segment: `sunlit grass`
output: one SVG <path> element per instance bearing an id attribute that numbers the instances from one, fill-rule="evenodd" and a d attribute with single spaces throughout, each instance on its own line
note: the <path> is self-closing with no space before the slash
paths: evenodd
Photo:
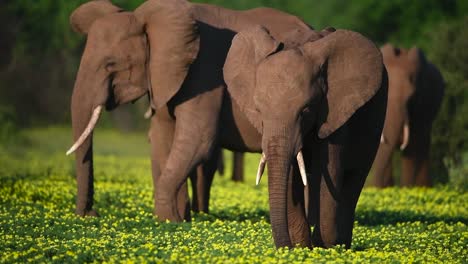
<path id="1" fill-rule="evenodd" d="M 21 145 L 0 147 L 0 262 L 8 263 L 29 261 L 62 263 L 92 261 L 99 262 L 110 262 L 132 260 L 138 262 L 183 262 L 266 263 L 366 262 L 371 263 L 391 262 L 464 263 L 468 258 L 468 194 L 455 191 L 446 187 L 407 189 L 388 188 L 383 191 L 371 188 L 364 190 L 358 206 L 356 224 L 352 248 L 314 249 L 274 250 L 268 214 L 267 178 L 257 187 L 254 183 L 258 155 L 248 155 L 246 159 L 246 183 L 235 183 L 230 181 L 231 155 L 226 155 L 226 176 L 215 176 L 212 192 L 211 213 L 194 215 L 192 222 L 178 224 L 157 222 L 153 217 L 152 185 L 148 152 L 149 148 L 145 133 L 121 134 L 114 131 L 96 131 L 96 202 L 95 207 L 102 216 L 98 218 L 80 218 L 73 215 L 76 186 L 74 178 L 73 157 L 66 157 L 64 153 L 71 143 L 70 131 L 59 128 L 39 129 L 24 133 L 25 140 Z"/>

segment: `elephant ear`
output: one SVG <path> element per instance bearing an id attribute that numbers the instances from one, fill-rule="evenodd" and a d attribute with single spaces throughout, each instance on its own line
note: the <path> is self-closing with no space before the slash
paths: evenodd
<path id="1" fill-rule="evenodd" d="M 337 30 L 314 42 L 306 43 L 303 47 L 304 54 L 310 58 L 313 63 L 318 63 L 323 72 L 326 85 L 326 100 L 320 109 L 319 118 L 319 127 L 318 136 L 323 139 L 327 137 L 339 128 L 361 107 L 373 97 L 382 86 L 384 69 L 382 57 L 380 51 L 371 41 L 359 34 L 351 31 L 341 30 Z"/>
<path id="2" fill-rule="evenodd" d="M 135 15 L 146 27 L 150 50 L 150 55 L 149 64 L 153 106 L 156 110 L 162 107 L 179 91 L 188 73 L 190 67 L 197 57 L 199 51 L 200 39 L 196 20 L 194 19 L 193 8 L 191 4 L 184 0 L 149 0 L 142 4 L 139 8 L 135 10 Z"/>
<path id="3" fill-rule="evenodd" d="M 408 52 L 408 60 L 409 60 L 411 64 L 416 66 L 416 71 L 419 72 L 421 71 L 423 67 L 427 64 L 427 61 L 425 56 L 422 50 L 418 48 L 413 46 Z"/>
<path id="4" fill-rule="evenodd" d="M 83 34 L 87 34 L 92 24 L 99 18 L 109 14 L 120 12 L 122 11 L 122 9 L 114 5 L 108 0 L 95 0 L 83 4 L 73 11 L 70 17 L 70 23 L 73 30 L 78 33 Z"/>
<path id="5" fill-rule="evenodd" d="M 223 71 L 225 81 L 227 85 L 229 93 L 241 110 L 258 131 L 261 132 L 261 122 L 259 114 L 255 106 L 254 99 L 256 80 L 256 73 L 257 65 L 265 58 L 269 55 L 277 51 L 281 47 L 281 43 L 272 38 L 268 30 L 261 26 L 255 26 L 251 28 L 240 32 L 233 38 L 231 46 L 227 56 Z"/>

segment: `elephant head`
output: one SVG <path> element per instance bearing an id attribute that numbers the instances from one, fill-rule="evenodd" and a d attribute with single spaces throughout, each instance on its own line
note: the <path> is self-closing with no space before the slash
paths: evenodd
<path id="1" fill-rule="evenodd" d="M 86 3 L 77 8 L 70 16 L 71 26 L 76 32 L 87 35 L 87 40 L 76 79 L 71 102 L 72 121 L 75 143 L 67 154 L 77 151 L 77 164 L 78 190 L 77 213 L 82 214 L 91 207 L 93 169 L 92 164 L 92 133 L 103 107 L 110 110 L 121 104 L 136 100 L 145 94 L 150 94 L 152 108 L 156 110 L 164 106 L 179 90 L 186 76 L 190 66 L 197 56 L 199 47 L 199 38 L 196 23 L 192 16 L 191 5 L 185 0 L 148 0 L 133 12 L 125 12 L 107 0 L 94 0 Z"/>
<path id="2" fill-rule="evenodd" d="M 271 37 L 265 28 L 258 26 L 237 34 L 233 40 L 224 68 L 224 74 L 229 93 L 252 124 L 262 135 L 263 160 L 269 165 L 269 197 L 271 225 L 276 246 L 292 246 L 288 230 L 286 201 L 289 171 L 296 159 L 303 175 L 308 165 L 300 166 L 303 162 L 301 151 L 305 138 L 310 136 L 325 139 L 344 124 L 357 110 L 373 97 L 381 86 L 384 69 L 380 52 L 371 42 L 359 34 L 343 30 L 325 30 L 322 38 L 293 47 L 284 48 L 282 44 Z"/>

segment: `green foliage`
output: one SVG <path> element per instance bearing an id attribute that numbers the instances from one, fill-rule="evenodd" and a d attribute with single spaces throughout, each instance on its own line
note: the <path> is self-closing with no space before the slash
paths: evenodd
<path id="1" fill-rule="evenodd" d="M 18 129 L 16 125 L 16 117 L 12 109 L 5 106 L 0 106 L 0 142 L 5 142 L 13 140 L 16 136 L 17 131 Z"/>
<path id="2" fill-rule="evenodd" d="M 439 166 L 434 168 L 436 172 L 441 170 L 441 161 L 444 161 L 445 165 L 452 173 L 449 174 L 450 180 L 454 185 L 467 189 L 468 187 L 468 175 L 463 155 L 468 152 L 468 143 L 465 138 L 468 134 L 468 59 L 468 33 L 466 29 L 468 26 L 468 17 L 448 23 L 442 24 L 433 31 L 431 35 L 431 48 L 427 50 L 430 58 L 441 70 L 446 83 L 446 88 L 443 102 L 438 116 L 433 127 L 432 150 L 433 156 Z"/>
<path id="3" fill-rule="evenodd" d="M 411 263 L 415 262 L 432 263 L 464 263 L 468 257 L 466 246 L 468 242 L 468 193 L 460 193 L 450 188 L 418 189 L 365 189 L 358 205 L 353 244 L 349 251 L 340 246 L 333 249 L 314 249 L 274 250 L 268 213 L 267 178 L 257 187 L 253 184 L 259 155 L 248 155 L 246 159 L 246 183 L 234 183 L 227 177 L 216 176 L 212 190 L 211 213 L 195 215 L 190 223 L 158 223 L 152 216 L 152 186 L 146 140 L 143 133 L 122 135 L 100 129 L 96 130 L 96 208 L 102 216 L 98 218 L 81 218 L 73 215 L 76 186 L 73 174 L 74 158 L 65 156 L 62 152 L 68 147 L 70 131 L 57 128 L 48 128 L 25 132 L 29 145 L 15 148 L 22 154 L 0 153 L 0 259 L 2 263 L 23 262 L 106 262 L 211 263 L 217 262 L 230 263 L 389 263 Z M 228 161 L 226 171 L 230 171 L 231 165 Z M 124 152 L 133 145 L 131 152 Z"/>

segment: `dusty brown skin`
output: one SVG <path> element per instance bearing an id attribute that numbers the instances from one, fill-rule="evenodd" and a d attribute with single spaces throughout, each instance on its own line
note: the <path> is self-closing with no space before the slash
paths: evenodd
<path id="1" fill-rule="evenodd" d="M 400 182 L 400 186 L 428 186 L 432 184 L 429 172 L 430 159 L 429 158 L 432 124 L 440 107 L 444 92 L 444 81 L 438 69 L 426 59 L 422 51 L 414 47 L 408 50 L 397 48 L 388 43 L 381 48 L 385 65 L 387 69 L 389 78 L 389 86 L 387 110 L 382 140 L 373 167 L 374 185 L 378 187 L 385 187 L 394 185 L 392 170 L 392 155 L 395 149 L 401 149 L 402 167 Z M 404 127 L 406 123 L 408 128 L 405 136 Z M 406 141 L 406 146 L 400 146 Z"/>
<path id="2" fill-rule="evenodd" d="M 239 12 L 208 5 L 191 4 L 183 0 L 149 0 L 132 12 L 123 12 L 106 0 L 98 0 L 82 5 L 71 15 L 71 23 L 75 30 L 88 35 L 72 98 L 72 121 L 75 140 L 79 137 L 87 125 L 95 108 L 101 105 L 111 109 L 149 93 L 155 114 L 151 118 L 150 138 L 153 179 L 155 190 L 155 215 L 162 220 L 181 221 L 190 217 L 186 181 L 188 176 L 196 177 L 195 182 L 210 178 L 216 167 L 211 157 L 220 156 L 213 152 L 222 147 L 237 151 L 266 152 L 269 169 L 271 222 L 276 246 L 311 245 L 309 226 L 304 216 L 303 193 L 293 156 L 302 148 L 310 174 L 311 198 L 309 213 L 313 222 L 318 226 L 313 236 L 315 245 L 330 246 L 340 243 L 350 244 L 355 206 L 370 163 L 373 159 L 381 132 L 385 107 L 385 89 L 379 89 L 384 79 L 380 54 L 369 41 L 354 33 L 325 31 L 321 34 L 312 30 L 298 18 L 272 9 L 262 8 Z M 261 64 L 270 66 L 259 67 L 259 86 L 280 91 L 265 97 L 250 97 L 248 91 L 263 91 L 250 84 L 252 90 L 240 88 L 234 84 L 227 93 L 223 76 L 223 66 L 235 33 L 259 24 L 268 29 L 272 37 L 285 45 L 274 45 L 266 51 L 246 58 L 260 60 L 284 47 L 303 47 L 278 53 Z M 95 215 L 93 208 L 93 172 L 92 135 L 76 150 L 76 162 L 78 189 L 76 213 L 80 215 Z M 279 111 L 278 96 L 283 100 L 293 89 L 297 88 L 297 96 L 289 96 L 294 107 L 285 112 Z M 286 77 L 297 76 L 289 83 L 271 78 L 273 73 L 297 68 L 304 67 L 301 71 L 295 71 Z M 227 64 L 224 70 L 225 76 L 236 76 L 236 69 Z M 257 118 L 256 108 L 251 109 L 255 98 L 260 98 L 256 104 L 262 112 L 262 118 Z M 237 91 L 246 98 L 233 100 Z M 347 102 L 337 102 L 336 97 L 345 98 Z"/>
<path id="3" fill-rule="evenodd" d="M 224 74 L 230 96 L 251 124 L 262 135 L 260 147 L 266 156 L 268 171 L 270 218 L 276 246 L 321 246 L 328 247 L 340 244 L 350 247 L 356 203 L 377 150 L 384 120 L 387 97 L 387 79 L 380 52 L 369 40 L 354 32 L 330 29 L 320 32 L 310 31 L 310 37 L 302 41 L 281 43 L 263 27 L 257 26 L 236 35 L 226 60 Z M 300 150 L 303 154 L 308 175 L 308 220 L 305 214 L 304 190 L 295 156 Z M 315 225 L 314 234 L 310 234 L 309 224 Z"/>
<path id="4" fill-rule="evenodd" d="M 179 221 L 183 218 L 189 220 L 187 191 L 185 181 L 189 173 L 195 185 L 192 209 L 208 211 L 209 190 L 218 155 L 213 153 L 219 150 L 220 113 L 223 104 L 228 107 L 223 113 L 223 122 L 248 122 L 238 113 L 233 114 L 230 99 L 224 91 L 225 87 L 222 75 L 222 67 L 233 36 L 238 31 L 256 24 L 268 26 L 281 40 L 281 34 L 298 28 L 298 35 L 310 28 L 296 17 L 272 9 L 262 8 L 241 12 L 229 10 L 209 5 L 192 5 L 185 1 L 154 0 L 146 2 L 134 12 L 125 12 L 107 0 L 89 1 L 76 9 L 70 17 L 71 25 L 76 32 L 87 35 L 87 41 L 74 87 L 71 105 L 74 139 L 78 139 L 87 126 L 96 107 L 103 106 L 110 111 L 119 105 L 138 99 L 149 92 L 153 109 L 157 113 L 152 117 L 149 137 L 151 142 L 153 175 L 156 192 L 156 214 L 161 218 Z M 93 209 L 93 158 L 91 134 L 76 151 L 76 163 L 78 190 L 76 213 L 83 216 L 97 214 Z M 238 129 L 231 123 L 232 130 L 224 129 L 223 138 L 232 138 L 230 134 L 234 134 L 234 139 L 228 144 L 244 151 L 246 144 L 253 144 L 260 137 L 255 129 L 242 127 Z M 250 138 L 239 137 L 239 129 L 244 133 L 254 133 Z M 194 169 L 201 162 L 203 167 Z"/>

